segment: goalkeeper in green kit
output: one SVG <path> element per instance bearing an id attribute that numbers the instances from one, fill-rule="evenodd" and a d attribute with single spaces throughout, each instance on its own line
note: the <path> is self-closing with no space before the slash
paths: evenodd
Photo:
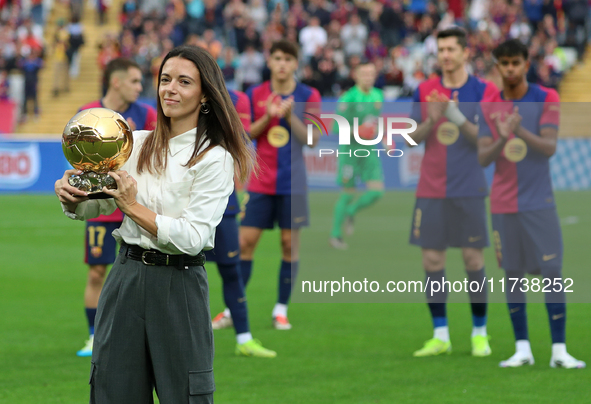
<path id="1" fill-rule="evenodd" d="M 339 145 L 338 156 L 338 167 L 337 182 L 342 188 L 334 210 L 332 229 L 329 242 L 332 247 L 338 249 L 348 249 L 347 245 L 343 239 L 343 226 L 347 236 L 353 234 L 354 217 L 359 211 L 376 203 L 383 195 L 384 190 L 383 173 L 378 151 L 379 145 L 366 146 L 359 144 L 351 135 L 351 145 Z M 377 74 L 375 65 L 370 62 L 363 62 L 356 67 L 354 76 L 356 85 L 339 97 L 337 108 L 337 113 L 347 119 L 353 129 L 354 118 L 358 118 L 359 125 L 358 129 L 359 137 L 363 139 L 376 139 L 379 118 L 382 110 L 383 96 L 382 91 L 374 87 Z M 365 185 L 365 190 L 359 197 L 355 199 L 357 180 Z M 334 131 L 338 133 L 338 126 L 335 121 Z"/>

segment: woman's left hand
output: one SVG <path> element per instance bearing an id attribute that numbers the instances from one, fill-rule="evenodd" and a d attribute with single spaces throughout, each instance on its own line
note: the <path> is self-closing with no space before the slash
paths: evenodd
<path id="1" fill-rule="evenodd" d="M 136 196 L 138 192 L 136 180 L 124 170 L 107 173 L 116 181 L 117 189 L 109 189 L 105 187 L 103 188 L 103 192 L 113 197 L 118 207 L 123 213 L 128 214 L 130 208 L 137 203 Z"/>

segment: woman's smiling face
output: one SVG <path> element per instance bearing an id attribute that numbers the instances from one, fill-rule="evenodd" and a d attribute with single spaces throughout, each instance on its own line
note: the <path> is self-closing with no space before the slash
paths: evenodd
<path id="1" fill-rule="evenodd" d="M 205 101 L 202 92 L 200 73 L 194 63 L 189 60 L 179 57 L 173 57 L 168 59 L 163 67 L 158 89 L 160 103 L 165 116 L 174 120 L 183 120 L 193 118 L 196 124 L 198 117 L 201 102 Z"/>

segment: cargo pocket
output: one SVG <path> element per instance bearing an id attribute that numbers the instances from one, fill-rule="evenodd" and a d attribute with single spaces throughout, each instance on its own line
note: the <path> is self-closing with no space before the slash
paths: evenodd
<path id="1" fill-rule="evenodd" d="M 190 396 L 196 396 L 212 394 L 215 390 L 215 385 L 214 380 L 213 369 L 208 370 L 200 371 L 189 371 L 189 392 Z"/>

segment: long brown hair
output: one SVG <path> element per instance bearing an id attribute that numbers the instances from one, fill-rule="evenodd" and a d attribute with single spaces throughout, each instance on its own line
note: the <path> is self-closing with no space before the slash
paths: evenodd
<path id="1" fill-rule="evenodd" d="M 158 76 L 158 90 L 163 68 L 168 58 L 179 57 L 193 62 L 200 74 L 201 80 L 202 95 L 206 97 L 211 111 L 207 114 L 200 113 L 196 123 L 197 129 L 195 147 L 189 161 L 184 165 L 190 167 L 194 165 L 213 147 L 220 145 L 228 151 L 235 161 L 236 174 L 240 181 L 246 181 L 255 164 L 254 151 L 251 140 L 246 133 L 226 88 L 222 72 L 214 58 L 205 50 L 195 46 L 184 45 L 175 48 L 166 55 L 161 64 Z M 170 117 L 165 117 L 158 94 L 157 105 L 157 125 L 155 130 L 148 135 L 140 151 L 137 170 L 140 174 L 145 170 L 151 173 L 160 173 L 166 168 L 171 126 Z M 208 147 L 199 152 L 206 141 L 210 141 Z"/>

